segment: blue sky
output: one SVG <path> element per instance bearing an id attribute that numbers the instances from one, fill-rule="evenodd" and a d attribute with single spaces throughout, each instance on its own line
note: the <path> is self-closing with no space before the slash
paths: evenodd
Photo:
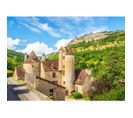
<path id="1" fill-rule="evenodd" d="M 123 17 L 8 17 L 7 20 L 7 43 L 8 49 L 12 49 L 18 51 L 30 53 L 33 49 L 37 54 L 38 55 L 42 55 L 43 53 L 48 54 L 53 52 L 57 50 L 62 46 L 64 46 L 71 40 L 76 36 L 78 36 L 82 35 L 86 33 L 92 33 L 102 31 L 110 31 L 121 30 L 125 30 L 125 18 Z"/>

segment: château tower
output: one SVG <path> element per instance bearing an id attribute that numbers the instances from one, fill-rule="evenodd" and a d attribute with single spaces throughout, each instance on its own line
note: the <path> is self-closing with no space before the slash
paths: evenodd
<path id="1" fill-rule="evenodd" d="M 25 58 L 24 62 L 23 67 L 25 71 L 25 73 L 26 73 L 36 76 L 40 76 L 40 63 L 38 58 L 35 54 L 33 50 L 28 57 L 27 53 L 26 55 L 25 53 Z"/>
<path id="2" fill-rule="evenodd" d="M 64 47 L 65 48 L 61 48 L 59 51 L 59 71 L 61 72 L 62 76 L 62 85 L 66 87 L 67 90 L 69 95 L 71 94 L 72 91 L 73 93 L 74 87 L 75 74 L 74 61 L 74 55 L 72 55 L 72 52 L 70 48 L 68 47 Z"/>

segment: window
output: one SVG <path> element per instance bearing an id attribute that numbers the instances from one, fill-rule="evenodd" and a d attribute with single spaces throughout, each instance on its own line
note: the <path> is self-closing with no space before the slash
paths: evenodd
<path id="1" fill-rule="evenodd" d="M 50 89 L 50 92 L 53 93 L 53 89 Z"/>
<path id="2" fill-rule="evenodd" d="M 56 77 L 56 73 L 53 73 L 52 76 L 54 79 Z"/>
<path id="3" fill-rule="evenodd" d="M 53 92 L 54 94 L 54 89 L 50 89 L 49 92 L 49 97 L 52 99 L 54 99 Z"/>
<path id="4" fill-rule="evenodd" d="M 63 83 L 65 86 L 65 81 Z"/>

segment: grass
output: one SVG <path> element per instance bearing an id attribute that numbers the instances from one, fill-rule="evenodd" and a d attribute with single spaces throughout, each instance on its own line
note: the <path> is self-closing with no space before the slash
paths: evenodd
<path id="1" fill-rule="evenodd" d="M 88 97 L 83 97 L 80 99 L 78 99 L 79 100 L 90 101 L 90 98 Z M 65 96 L 65 98 L 77 100 L 71 95 L 67 96 Z"/>
<path id="2" fill-rule="evenodd" d="M 72 99 L 73 99 L 75 98 L 71 95 L 67 96 L 65 96 L 65 98 Z"/>
<path id="3" fill-rule="evenodd" d="M 82 100 L 89 101 L 90 101 L 90 98 L 88 97 L 83 97 Z"/>

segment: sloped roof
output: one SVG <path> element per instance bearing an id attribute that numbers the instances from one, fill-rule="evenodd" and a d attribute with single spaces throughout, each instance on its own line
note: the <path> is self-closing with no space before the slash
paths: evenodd
<path id="1" fill-rule="evenodd" d="M 29 63 L 38 62 L 39 60 L 37 56 L 35 54 L 33 50 L 28 57 L 24 62 L 25 63 Z"/>
<path id="2" fill-rule="evenodd" d="M 70 47 L 66 46 L 67 47 L 62 47 L 59 49 L 63 51 L 65 55 L 72 55 L 72 49 L 71 51 Z"/>
<path id="3" fill-rule="evenodd" d="M 72 51 L 67 45 L 65 48 L 64 46 L 65 52 L 65 54 L 68 55 L 72 55 Z"/>
<path id="4" fill-rule="evenodd" d="M 16 71 L 16 75 L 19 77 L 24 77 L 25 73 L 24 69 L 20 67 L 15 68 Z"/>
<path id="5" fill-rule="evenodd" d="M 75 84 L 77 84 L 82 85 L 82 84 L 85 80 L 87 76 L 89 76 L 86 72 L 85 70 L 76 70 L 75 72 L 75 76 L 76 80 L 75 78 Z"/>
<path id="6" fill-rule="evenodd" d="M 44 60 L 46 61 L 42 61 L 43 67 L 45 71 L 47 71 L 58 70 L 58 60 Z"/>

